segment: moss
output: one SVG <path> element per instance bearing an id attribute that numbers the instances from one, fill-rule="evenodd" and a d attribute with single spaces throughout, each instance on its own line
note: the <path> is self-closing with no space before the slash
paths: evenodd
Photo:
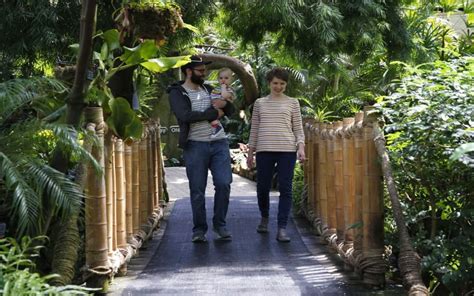
<path id="1" fill-rule="evenodd" d="M 131 18 L 131 22 L 133 27 L 133 32 L 134 36 L 146 39 L 165 40 L 167 37 L 176 32 L 178 28 L 182 27 L 183 23 L 181 18 L 181 14 L 179 6 L 172 4 L 162 5 L 164 4 L 144 3 L 131 3 L 127 9 Z"/>

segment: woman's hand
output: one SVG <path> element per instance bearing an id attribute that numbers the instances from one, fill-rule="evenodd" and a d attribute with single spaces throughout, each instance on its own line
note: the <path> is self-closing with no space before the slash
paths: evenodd
<path id="1" fill-rule="evenodd" d="M 253 148 L 249 148 L 248 150 L 247 159 L 247 167 L 250 169 L 252 169 L 254 165 L 254 150 Z"/>
<path id="2" fill-rule="evenodd" d="M 306 158 L 305 159 L 305 154 L 304 147 L 305 147 L 303 143 L 299 143 L 298 146 L 297 154 L 297 158 L 300 163 L 303 163 L 304 162 Z"/>

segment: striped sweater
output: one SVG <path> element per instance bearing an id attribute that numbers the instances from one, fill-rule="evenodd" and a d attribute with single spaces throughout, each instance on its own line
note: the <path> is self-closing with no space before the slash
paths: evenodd
<path id="1" fill-rule="evenodd" d="M 279 152 L 293 152 L 297 150 L 297 143 L 304 143 L 304 134 L 302 126 L 302 121 L 299 102 L 293 98 L 287 97 L 275 99 L 268 96 L 256 100 L 253 111 L 251 125 L 251 129 L 248 146 L 258 152 L 268 151 Z"/>

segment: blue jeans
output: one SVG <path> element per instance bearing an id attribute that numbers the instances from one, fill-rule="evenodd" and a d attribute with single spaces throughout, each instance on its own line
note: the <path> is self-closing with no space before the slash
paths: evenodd
<path id="1" fill-rule="evenodd" d="M 292 184 L 296 159 L 296 152 L 258 152 L 256 155 L 257 179 L 257 195 L 259 208 L 262 217 L 269 217 L 269 196 L 273 174 L 276 164 L 276 169 L 278 177 L 279 191 L 280 194 L 279 199 L 277 223 L 278 223 L 278 228 L 286 228 L 292 204 Z"/>
<path id="2" fill-rule="evenodd" d="M 184 150 L 184 158 L 187 176 L 189 181 L 190 195 L 193 217 L 193 233 L 206 233 L 208 229 L 206 216 L 205 197 L 205 191 L 207 183 L 208 171 L 210 169 L 212 176 L 215 189 L 214 200 L 214 205 L 213 228 L 221 228 L 226 226 L 226 217 L 228 209 L 230 192 L 230 185 L 232 181 L 231 161 L 228 140 L 224 139 L 210 142 L 188 141 Z"/>

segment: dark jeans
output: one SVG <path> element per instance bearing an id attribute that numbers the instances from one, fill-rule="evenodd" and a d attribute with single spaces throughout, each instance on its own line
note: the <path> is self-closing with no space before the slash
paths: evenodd
<path id="1" fill-rule="evenodd" d="M 229 202 L 230 190 L 230 186 L 232 179 L 231 163 L 228 139 L 209 142 L 188 141 L 184 150 L 184 158 L 187 176 L 189 181 L 190 195 L 194 224 L 193 233 L 207 233 L 208 227 L 206 218 L 205 197 L 205 191 L 207 183 L 208 171 L 210 169 L 212 176 L 215 189 L 213 227 L 220 228 L 226 226 L 226 218 Z"/>
<path id="2" fill-rule="evenodd" d="M 258 203 L 262 218 L 263 217 L 269 217 L 269 195 L 271 187 L 272 178 L 275 166 L 277 171 L 280 197 L 279 195 L 278 215 L 277 219 L 278 223 L 278 228 L 286 228 L 292 203 L 292 182 L 296 160 L 296 152 L 258 152 L 256 155 L 257 179 L 257 191 Z"/>

